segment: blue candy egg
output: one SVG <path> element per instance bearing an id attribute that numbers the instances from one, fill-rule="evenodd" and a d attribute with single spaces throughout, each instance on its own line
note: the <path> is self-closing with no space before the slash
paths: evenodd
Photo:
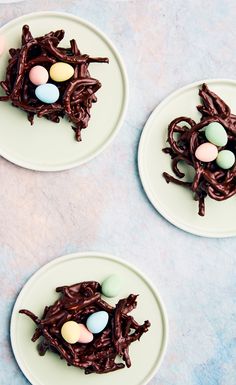
<path id="1" fill-rule="evenodd" d="M 108 322 L 109 317 L 107 312 L 103 311 L 99 311 L 90 315 L 87 320 L 86 324 L 87 328 L 91 333 L 96 334 L 101 332 L 106 326 Z"/>
<path id="2" fill-rule="evenodd" d="M 53 84 L 48 83 L 46 84 L 42 84 L 38 86 L 35 90 L 35 94 L 38 99 L 44 103 L 49 104 L 54 103 L 58 100 L 60 95 L 58 87 L 57 87 Z"/>

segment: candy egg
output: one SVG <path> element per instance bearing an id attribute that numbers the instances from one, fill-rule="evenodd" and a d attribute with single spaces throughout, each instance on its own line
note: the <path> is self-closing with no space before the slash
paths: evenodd
<path id="1" fill-rule="evenodd" d="M 111 275 L 104 280 L 101 286 L 102 290 L 102 294 L 106 296 L 107 297 L 111 297 L 109 298 L 115 297 L 117 296 L 121 288 L 121 281 L 119 276 L 115 274 Z"/>
<path id="2" fill-rule="evenodd" d="M 87 320 L 86 325 L 89 331 L 94 334 L 100 333 L 106 326 L 108 322 L 108 313 L 104 311 L 99 311 L 90 315 Z"/>
<path id="3" fill-rule="evenodd" d="M 224 150 L 220 151 L 216 159 L 216 162 L 219 167 L 226 170 L 231 168 L 234 165 L 235 161 L 235 156 L 233 152 L 229 150 Z"/>
<path id="4" fill-rule="evenodd" d="M 38 86 L 35 91 L 35 94 L 38 99 L 43 102 L 49 104 L 53 103 L 57 101 L 59 97 L 59 91 L 57 87 L 53 84 L 47 83 L 48 84 L 43 84 Z"/>
<path id="5" fill-rule="evenodd" d="M 81 333 L 81 328 L 79 324 L 77 322 L 73 321 L 68 321 L 64 323 L 61 329 L 61 334 L 64 340 L 69 343 L 71 344 L 75 344 L 79 340 Z"/>
<path id="6" fill-rule="evenodd" d="M 78 340 L 79 343 L 90 343 L 93 339 L 93 334 L 84 326 L 86 325 L 80 324 L 79 323 L 80 329 L 80 336 Z"/>
<path id="7" fill-rule="evenodd" d="M 5 41 L 4 37 L 0 35 L 0 54 L 1 56 L 4 51 L 5 47 Z"/>
<path id="8" fill-rule="evenodd" d="M 31 82 L 35 85 L 39 85 L 46 84 L 48 80 L 49 76 L 48 72 L 45 67 L 38 65 L 33 67 L 32 67 L 29 73 L 29 78 Z"/>
<path id="9" fill-rule="evenodd" d="M 216 122 L 213 122 L 211 123 L 205 127 L 205 135 L 208 141 L 217 146 L 225 146 L 227 143 L 228 139 L 227 134 L 225 129 L 220 123 Z"/>
<path id="10" fill-rule="evenodd" d="M 203 162 L 207 162 L 214 161 L 217 157 L 218 153 L 218 149 L 217 148 L 214 144 L 210 143 L 203 143 L 196 149 L 195 154 L 196 158 L 201 161 Z"/>
<path id="11" fill-rule="evenodd" d="M 50 75 L 51 79 L 57 82 L 63 82 L 69 79 L 73 76 L 74 72 L 74 68 L 69 64 L 67 63 L 59 62 L 53 64 L 50 69 Z"/>

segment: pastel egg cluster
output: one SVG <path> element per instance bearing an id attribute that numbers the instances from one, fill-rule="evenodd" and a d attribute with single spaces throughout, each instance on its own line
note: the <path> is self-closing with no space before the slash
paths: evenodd
<path id="1" fill-rule="evenodd" d="M 89 343 L 94 339 L 93 334 L 97 334 L 103 331 L 106 326 L 108 322 L 109 317 L 107 312 L 103 311 L 99 311 L 90 315 L 87 320 L 86 325 L 82 324 L 72 320 L 64 323 L 61 329 L 61 335 L 66 342 L 71 344 L 80 343 Z"/>
<path id="2" fill-rule="evenodd" d="M 235 156 L 233 152 L 229 150 L 224 150 L 218 151 L 218 147 L 222 147 L 226 145 L 228 141 L 227 133 L 224 127 L 220 123 L 216 122 L 212 122 L 205 127 L 205 135 L 208 142 L 202 144 L 196 149 L 195 154 L 196 158 L 202 162 L 207 162 L 216 161 L 216 164 L 221 168 L 226 170 L 231 168 L 235 162 Z"/>
<path id="3" fill-rule="evenodd" d="M 92 341 L 93 339 L 93 335 L 83 324 L 75 322 L 76 321 L 68 321 L 63 324 L 63 325 L 61 329 L 61 335 L 66 342 L 70 344 L 81 343 L 88 343 Z"/>
<path id="4" fill-rule="evenodd" d="M 73 76 L 74 72 L 74 68 L 70 65 L 62 62 L 58 62 L 53 64 L 50 68 L 49 73 L 45 67 L 39 65 L 32 67 L 29 73 L 29 78 L 32 83 L 37 86 L 35 90 L 35 94 L 38 99 L 44 103 L 49 104 L 55 103 L 60 97 L 60 93 L 58 87 L 54 84 L 48 83 L 49 75 L 52 80 L 56 82 L 63 82 L 69 80 Z"/>
<path id="5" fill-rule="evenodd" d="M 109 318 L 109 314 L 105 311 L 100 311 L 92 313 L 87 319 L 86 325 L 79 323 L 75 321 L 68 321 L 64 323 L 61 329 L 61 335 L 66 342 L 71 344 L 80 343 L 89 343 L 93 340 L 94 336 L 93 335 L 99 333 L 103 331 L 107 325 Z M 114 274 L 107 277 L 102 283 L 101 288 L 102 294 L 108 297 L 112 298 L 117 296 L 121 288 L 121 281 L 119 275 Z"/>

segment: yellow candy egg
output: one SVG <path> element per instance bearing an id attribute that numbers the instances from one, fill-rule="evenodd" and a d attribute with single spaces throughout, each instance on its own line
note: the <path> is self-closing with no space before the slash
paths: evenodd
<path id="1" fill-rule="evenodd" d="M 79 324 L 77 322 L 73 321 L 68 321 L 64 323 L 61 329 L 61 334 L 64 340 L 69 343 L 71 344 L 75 344 L 79 340 L 81 333 L 81 328 Z"/>
<path id="2" fill-rule="evenodd" d="M 63 82 L 69 79 L 73 76 L 74 72 L 74 69 L 70 64 L 61 62 L 56 62 L 58 63 L 54 63 L 50 68 L 50 71 L 49 71 L 51 79 L 57 82 Z"/>

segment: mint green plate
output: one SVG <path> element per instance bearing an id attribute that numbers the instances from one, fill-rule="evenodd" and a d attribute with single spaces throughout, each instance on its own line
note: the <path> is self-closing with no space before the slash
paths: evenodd
<path id="1" fill-rule="evenodd" d="M 165 171 L 173 175 L 170 156 L 162 152 L 162 149 L 167 146 L 167 129 L 170 122 L 175 118 L 181 116 L 187 116 L 197 121 L 202 117 L 195 107 L 200 104 L 200 98 L 198 94 L 199 89 L 204 82 L 208 84 L 210 89 L 217 94 L 230 106 L 232 113 L 236 114 L 236 81 L 228 79 L 206 79 L 188 85 L 176 91 L 170 95 L 157 106 L 149 118 L 144 127 L 140 141 L 138 159 L 140 176 L 145 192 L 155 208 L 169 221 L 179 228 L 196 235 L 208 237 L 227 237 L 236 235 L 235 207 L 236 203 L 236 196 L 224 201 L 219 202 L 207 197 L 205 201 L 205 209 L 206 213 L 204 217 L 198 216 L 198 204 L 193 198 L 193 194 L 190 190 L 172 183 L 167 184 L 161 173 Z"/>
<path id="2" fill-rule="evenodd" d="M 78 143 L 75 139 L 71 124 L 67 119 L 62 119 L 58 125 L 43 118 L 36 118 L 33 127 L 29 124 L 26 113 L 16 108 L 13 108 L 9 102 L 0 102 L 0 109 L 1 122 L 0 129 L 0 155 L 20 166 L 34 170 L 47 171 L 56 171 L 68 169 L 82 164 L 90 160 L 103 151 L 116 135 L 123 121 L 128 99 L 128 84 L 125 67 L 119 54 L 111 41 L 93 25 L 71 14 L 55 12 L 37 12 L 20 17 L 9 22 L 0 29 L 0 34 L 5 37 L 7 47 L 4 54 L 0 58 L 0 79 L 4 79 L 8 58 L 8 49 L 20 47 L 22 25 L 28 24 L 34 36 L 41 36 L 52 30 L 65 29 L 65 36 L 60 45 L 64 47 L 69 46 L 70 39 L 76 39 L 81 52 L 92 56 L 109 57 L 110 64 L 91 63 L 89 69 L 91 76 L 98 79 L 102 84 L 96 95 L 98 99 L 91 109 L 91 117 L 88 128 L 82 131 L 82 142 Z"/>
<path id="3" fill-rule="evenodd" d="M 145 385 L 153 377 L 160 365 L 167 345 L 168 325 L 165 309 L 158 293 L 150 281 L 136 268 L 122 260 L 103 253 L 90 252 L 73 254 L 55 259 L 43 267 L 31 277 L 21 291 L 17 299 L 12 313 L 11 324 L 11 343 L 14 354 L 20 368 L 30 382 L 34 385 L 76 385 L 80 384 L 87 385 L 119 385 L 123 384 L 132 385 Z M 36 348 L 38 343 L 32 343 L 31 338 L 34 331 L 34 323 L 25 316 L 18 313 L 21 308 L 25 308 L 31 310 L 40 316 L 45 306 L 54 302 L 59 297 L 55 292 L 55 287 L 63 285 L 69 285 L 80 281 L 95 280 L 102 282 L 106 277 L 114 272 L 122 277 L 123 284 L 119 297 L 110 299 L 106 298 L 107 302 L 111 304 L 117 303 L 119 299 L 127 296 L 132 293 L 139 294 L 137 308 L 131 313 L 140 324 L 147 319 L 151 322 L 150 330 L 143 335 L 141 339 L 130 346 L 130 353 L 132 364 L 131 368 L 127 368 L 103 375 L 92 374 L 87 376 L 80 368 L 70 367 L 55 354 L 48 351 L 44 357 L 39 356 Z"/>

